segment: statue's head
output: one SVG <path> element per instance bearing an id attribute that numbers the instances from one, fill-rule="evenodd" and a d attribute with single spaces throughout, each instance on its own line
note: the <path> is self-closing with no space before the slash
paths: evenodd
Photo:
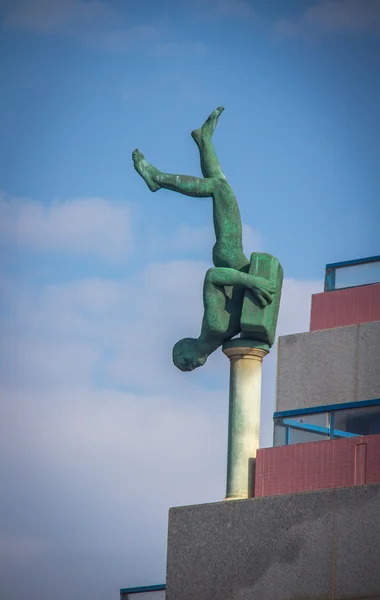
<path id="1" fill-rule="evenodd" d="M 173 348 L 173 362 L 176 367 L 182 371 L 191 371 L 198 367 L 203 366 L 208 358 L 199 354 L 197 340 L 193 338 L 185 338 L 178 341 Z"/>

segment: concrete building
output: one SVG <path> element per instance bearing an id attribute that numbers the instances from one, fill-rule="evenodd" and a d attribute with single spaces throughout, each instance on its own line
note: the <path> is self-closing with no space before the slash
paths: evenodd
<path id="1" fill-rule="evenodd" d="M 380 600 L 380 256 L 326 266 L 325 292 L 312 296 L 310 332 L 280 337 L 278 348 L 277 403 L 274 419 L 274 447 L 258 450 L 255 468 L 255 498 L 175 508 L 169 510 L 166 600 Z M 136 600 L 146 600 L 137 593 Z"/>
<path id="2" fill-rule="evenodd" d="M 278 345 L 277 410 L 274 415 L 274 447 L 259 450 L 257 458 L 255 496 L 260 496 L 380 483 L 380 283 L 380 257 L 326 265 L 325 292 L 312 296 L 310 332 L 280 337 Z M 351 287 L 341 288 L 349 283 Z"/>

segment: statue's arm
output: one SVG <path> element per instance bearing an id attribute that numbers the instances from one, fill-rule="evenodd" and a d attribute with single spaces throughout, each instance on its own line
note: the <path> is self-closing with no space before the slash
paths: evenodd
<path id="1" fill-rule="evenodd" d="M 241 286 L 251 290 L 259 301 L 264 307 L 272 302 L 276 288 L 271 282 L 264 278 L 251 275 L 231 268 L 216 267 L 209 270 L 206 275 L 208 282 L 218 287 L 231 286 Z"/>

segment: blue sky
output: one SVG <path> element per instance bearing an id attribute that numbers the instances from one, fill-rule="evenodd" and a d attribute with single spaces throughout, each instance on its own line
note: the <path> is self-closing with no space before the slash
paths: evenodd
<path id="1" fill-rule="evenodd" d="M 95 599 L 117 597 L 118 587 L 164 582 L 167 511 L 169 506 L 219 500 L 224 496 L 228 373 L 226 359 L 217 352 L 203 369 L 185 376 L 171 366 L 171 347 L 178 338 L 198 333 L 201 315 L 201 284 L 210 262 L 213 239 L 210 201 L 182 197 L 164 190 L 152 195 L 132 168 L 131 153 L 137 146 L 154 165 L 168 172 L 200 174 L 197 149 L 190 136 L 216 106 L 226 106 L 213 139 L 222 165 L 240 203 L 246 253 L 261 250 L 275 254 L 284 266 L 285 278 L 279 334 L 308 330 L 311 294 L 322 290 L 325 263 L 379 254 L 380 188 L 380 3 L 375 0 L 278 1 L 218 0 L 201 1 L 5 0 L 0 1 L 1 126 L 0 199 L 1 413 L 1 467 L 6 483 L 0 527 L 0 568 L 6 597 L 58 598 L 88 594 Z M 274 349 L 264 364 L 262 445 L 271 445 L 276 353 Z"/>

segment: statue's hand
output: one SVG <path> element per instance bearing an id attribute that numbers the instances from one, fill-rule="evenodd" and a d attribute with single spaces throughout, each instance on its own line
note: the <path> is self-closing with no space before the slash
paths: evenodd
<path id="1" fill-rule="evenodd" d="M 276 291 L 276 286 L 268 280 L 264 278 L 260 277 L 255 277 L 255 283 L 252 287 L 252 291 L 259 302 L 262 306 L 264 308 L 273 301 L 273 297 Z"/>

